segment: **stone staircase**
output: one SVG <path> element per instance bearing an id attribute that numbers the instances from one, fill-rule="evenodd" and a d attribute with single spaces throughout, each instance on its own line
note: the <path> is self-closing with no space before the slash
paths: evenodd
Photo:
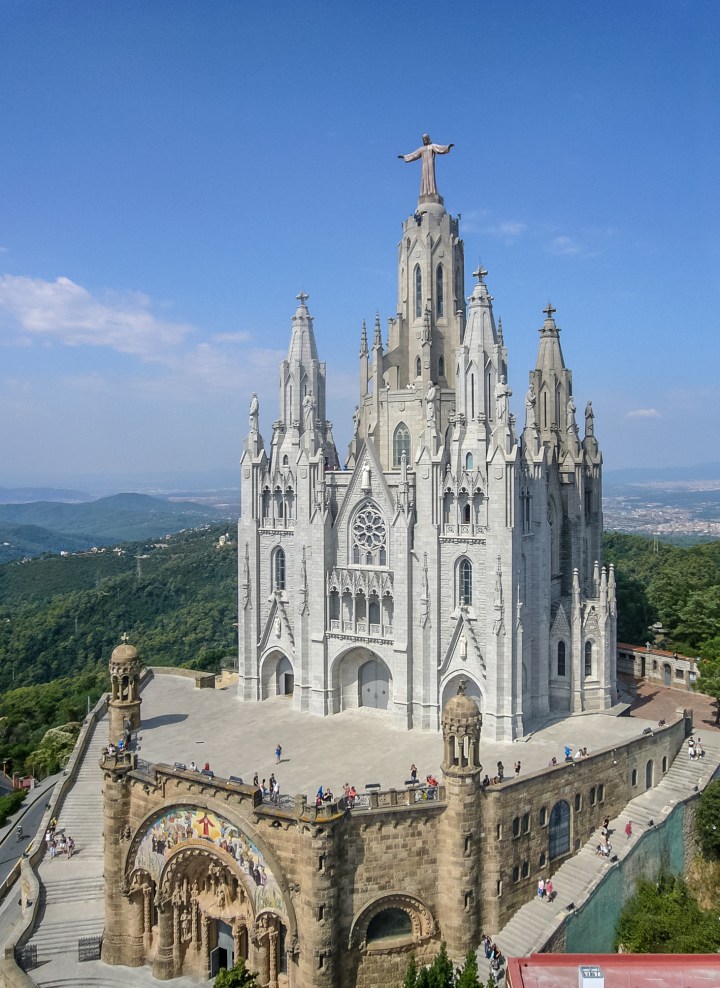
<path id="1" fill-rule="evenodd" d="M 64 855 L 51 860 L 47 853 L 38 869 L 41 890 L 39 920 L 30 943 L 36 945 L 38 968 L 32 972 L 38 985 L 61 983 L 45 980 L 45 970 L 55 957 L 67 955 L 77 962 L 78 938 L 102 935 L 104 924 L 103 840 L 102 779 L 99 763 L 102 750 L 107 741 L 107 721 L 103 720 L 95 725 L 74 785 L 66 797 L 58 819 L 58 829 L 73 837 L 77 849 L 69 861 Z M 64 983 L 79 985 L 83 983 L 75 978 Z"/>
<path id="2" fill-rule="evenodd" d="M 540 951 L 558 927 L 569 903 L 579 907 L 613 864 L 597 856 L 595 850 L 600 838 L 597 830 L 581 849 L 564 863 L 552 876 L 553 885 L 558 894 L 553 904 L 534 895 L 493 938 L 505 957 L 524 957 Z M 610 822 L 612 850 L 622 860 L 647 830 L 649 821 L 660 822 L 668 816 L 676 805 L 707 785 L 720 765 L 720 732 L 694 731 L 694 735 L 702 734 L 705 755 L 702 759 L 690 760 L 686 744 L 682 747 L 666 774 L 654 788 L 644 791 L 628 803 L 618 817 Z M 487 977 L 489 966 L 482 950 L 478 950 L 478 958 L 481 977 Z M 624 829 L 628 821 L 632 822 L 633 834 L 629 841 Z M 645 781 L 643 777 L 637 780 L 640 787 Z"/>

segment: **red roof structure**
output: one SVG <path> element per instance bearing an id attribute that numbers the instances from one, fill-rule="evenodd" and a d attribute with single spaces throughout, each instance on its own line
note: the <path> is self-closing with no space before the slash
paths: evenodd
<path id="1" fill-rule="evenodd" d="M 525 958 L 507 958 L 506 988 L 611 988 L 718 988 L 720 984 L 720 954 L 551 954 L 532 954 Z"/>

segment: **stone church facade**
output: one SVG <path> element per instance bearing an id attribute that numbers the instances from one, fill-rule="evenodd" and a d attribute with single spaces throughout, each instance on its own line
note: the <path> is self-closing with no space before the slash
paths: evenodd
<path id="1" fill-rule="evenodd" d="M 481 267 L 467 303 L 464 294 L 464 260 L 458 220 L 447 213 L 440 194 L 422 193 L 413 214 L 405 220 L 398 249 L 398 304 L 384 337 L 378 315 L 370 339 L 363 323 L 359 354 L 359 396 L 345 470 L 341 468 L 326 410 L 326 366 L 319 358 L 307 294 L 298 295 L 287 359 L 280 366 L 279 413 L 268 446 L 259 431 L 257 396 L 252 397 L 249 432 L 241 460 L 242 489 L 239 528 L 239 697 L 256 702 L 278 693 L 291 694 L 294 707 L 323 717 L 362 705 L 384 708 L 398 727 L 439 730 L 441 709 L 463 678 L 481 711 L 487 739 L 512 740 L 549 714 L 607 709 L 615 700 L 616 606 L 614 571 L 602 566 L 602 463 L 590 401 L 584 410 L 582 438 L 577 422 L 571 371 L 566 367 L 553 307 L 546 308 L 521 422 L 509 411 L 508 353 Z"/>

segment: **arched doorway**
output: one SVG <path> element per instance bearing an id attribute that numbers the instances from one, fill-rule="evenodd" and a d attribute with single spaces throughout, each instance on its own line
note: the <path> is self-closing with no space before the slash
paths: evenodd
<path id="1" fill-rule="evenodd" d="M 549 859 L 551 860 L 569 852 L 570 848 L 570 807 L 567 801 L 561 800 L 552 809 L 549 822 Z"/>
<path id="2" fill-rule="evenodd" d="M 665 663 L 663 666 L 663 686 L 672 686 L 672 672 L 671 667 L 669 663 Z"/>
<path id="3" fill-rule="evenodd" d="M 377 709 L 388 709 L 390 686 L 390 675 L 387 666 L 380 660 L 374 657 L 367 661 L 360 667 L 359 674 L 360 705 Z"/>
<path id="4" fill-rule="evenodd" d="M 441 710 L 444 708 L 448 701 L 458 693 L 458 688 L 461 681 L 465 681 L 465 695 L 470 697 L 475 700 L 480 711 L 483 712 L 483 699 L 481 691 L 476 682 L 463 674 L 455 674 L 443 686 L 441 702 Z"/>
<path id="5" fill-rule="evenodd" d="M 292 665 L 287 656 L 283 656 L 278 663 L 276 670 L 276 691 L 277 695 L 286 696 L 292 696 L 294 689 L 294 673 Z"/>
<path id="6" fill-rule="evenodd" d="M 649 789 L 653 787 L 654 779 L 654 763 L 652 759 L 649 759 L 646 764 L 646 779 L 645 781 L 646 789 Z"/>

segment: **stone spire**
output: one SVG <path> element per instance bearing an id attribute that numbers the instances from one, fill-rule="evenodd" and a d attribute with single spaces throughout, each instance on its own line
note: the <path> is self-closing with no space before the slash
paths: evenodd
<path id="1" fill-rule="evenodd" d="M 325 364 L 319 361 L 312 320 L 307 306 L 308 296 L 303 290 L 296 297 L 299 304 L 293 317 L 291 335 L 287 358 L 281 365 L 280 404 L 281 419 L 289 430 L 296 422 L 301 435 L 309 418 L 303 406 L 309 394 L 314 401 L 314 422 L 325 422 Z"/>
<path id="2" fill-rule="evenodd" d="M 540 331 L 540 342 L 535 371 L 531 375 L 531 380 L 537 400 L 536 419 L 542 442 L 548 445 L 575 448 L 577 444 L 577 430 L 574 417 L 575 407 L 572 397 L 572 374 L 566 367 L 559 338 L 560 331 L 553 317 L 556 310 L 549 302 L 544 311 L 546 317 Z"/>

